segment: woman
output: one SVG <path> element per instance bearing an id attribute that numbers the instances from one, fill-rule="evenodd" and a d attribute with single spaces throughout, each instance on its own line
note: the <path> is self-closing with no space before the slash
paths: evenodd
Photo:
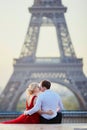
<path id="1" fill-rule="evenodd" d="M 34 115 L 27 115 L 23 114 L 18 117 L 18 118 L 8 121 L 3 122 L 1 123 L 8 124 L 35 124 L 40 123 L 40 114 L 44 114 L 42 113 L 47 114 L 52 114 L 52 112 L 50 110 L 46 112 L 39 110 L 38 112 L 33 114 Z M 26 106 L 26 110 L 27 110 L 31 109 L 34 105 L 36 101 L 38 95 L 40 91 L 39 86 L 39 84 L 37 83 L 31 83 L 27 89 L 26 91 L 27 93 Z"/>

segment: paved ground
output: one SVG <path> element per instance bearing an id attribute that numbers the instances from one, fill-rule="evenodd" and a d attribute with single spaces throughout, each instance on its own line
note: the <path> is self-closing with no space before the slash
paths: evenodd
<path id="1" fill-rule="evenodd" d="M 58 125 L 60 124 L 54 125 L 48 125 L 34 124 L 27 124 L 29 125 L 25 124 L 0 124 L 0 130 L 87 130 L 87 124 L 85 123 L 86 124 L 83 123 L 81 124 L 62 124 Z"/>

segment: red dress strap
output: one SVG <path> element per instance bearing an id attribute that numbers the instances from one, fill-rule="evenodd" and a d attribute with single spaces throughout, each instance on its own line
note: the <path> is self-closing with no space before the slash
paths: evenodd
<path id="1" fill-rule="evenodd" d="M 33 96 L 30 104 L 28 106 L 28 102 L 26 100 L 26 108 L 27 110 L 31 109 L 34 105 L 34 99 L 38 96 Z"/>

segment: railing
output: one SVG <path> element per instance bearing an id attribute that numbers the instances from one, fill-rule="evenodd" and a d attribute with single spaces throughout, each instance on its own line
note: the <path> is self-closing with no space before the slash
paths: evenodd
<path id="1" fill-rule="evenodd" d="M 87 123 L 87 111 L 62 111 L 63 118 L 62 119 L 62 123 Z M 16 118 L 17 117 L 23 113 L 21 112 L 0 112 L 0 121 L 3 121 Z"/>
<path id="2" fill-rule="evenodd" d="M 62 111 L 63 118 L 62 121 L 64 123 L 87 123 L 87 111 Z"/>

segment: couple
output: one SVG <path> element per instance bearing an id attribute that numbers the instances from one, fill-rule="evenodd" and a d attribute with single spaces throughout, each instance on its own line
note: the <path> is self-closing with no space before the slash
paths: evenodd
<path id="1" fill-rule="evenodd" d="M 58 94 L 51 90 L 50 91 L 51 83 L 49 81 L 45 80 L 40 83 L 40 87 L 38 83 L 31 83 L 27 89 L 27 93 L 28 95 L 26 101 L 26 111 L 25 109 L 24 114 L 20 115 L 18 118 L 8 121 L 4 122 L 1 123 L 8 124 L 37 124 L 39 123 L 44 124 L 61 123 L 62 117 L 62 113 L 60 112 L 63 108 L 63 105 L 60 98 Z"/>

